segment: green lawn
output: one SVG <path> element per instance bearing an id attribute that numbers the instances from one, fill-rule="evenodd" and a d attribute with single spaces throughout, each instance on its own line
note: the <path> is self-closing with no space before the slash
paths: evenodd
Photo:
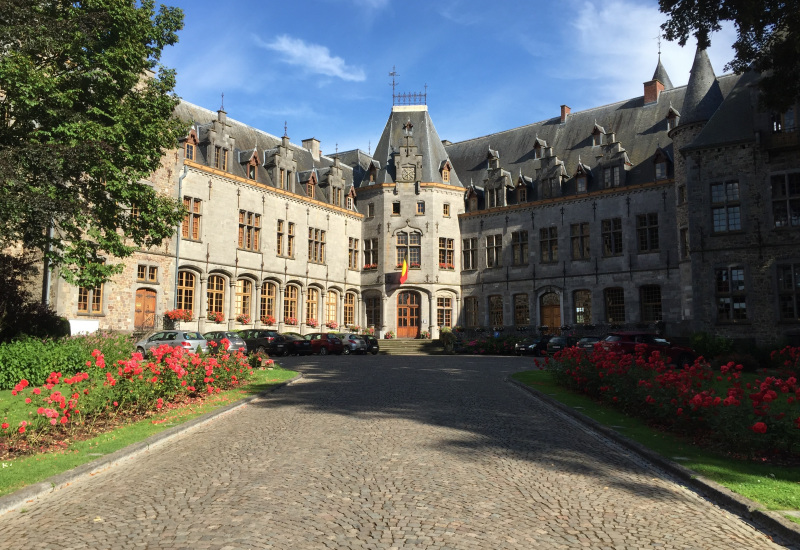
<path id="1" fill-rule="evenodd" d="M 251 395 L 263 392 L 297 375 L 294 371 L 276 368 L 272 370 L 255 370 L 253 380 L 246 386 L 222 392 L 211 397 L 199 404 L 163 411 L 141 421 L 124 425 L 114 430 L 83 441 L 72 442 L 63 450 L 35 455 L 3 462 L 0 471 L 0 496 L 11 493 L 24 487 L 61 473 L 145 439 L 150 436 Z M 21 420 L 25 416 L 18 404 L 21 400 L 11 395 L 10 390 L 0 392 L 0 416 Z"/>
<path id="2" fill-rule="evenodd" d="M 728 488 L 737 493 L 762 504 L 767 510 L 800 510 L 800 469 L 735 460 L 694 445 L 676 435 L 662 432 L 650 427 L 642 421 L 600 404 L 588 397 L 574 393 L 555 384 L 548 371 L 537 370 L 515 373 L 513 378 L 546 394 L 571 407 L 578 408 L 579 412 L 606 426 L 616 429 L 619 433 L 684 466 Z"/>

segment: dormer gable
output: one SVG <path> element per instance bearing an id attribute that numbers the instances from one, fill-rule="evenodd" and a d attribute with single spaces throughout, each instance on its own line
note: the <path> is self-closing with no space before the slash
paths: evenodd
<path id="1" fill-rule="evenodd" d="M 199 142 L 196 127 L 192 126 L 187 136 L 183 140 L 184 160 L 197 161 L 198 155 L 198 148 Z"/>
<path id="2" fill-rule="evenodd" d="M 498 151 L 490 148 L 489 146 L 486 158 L 487 160 L 487 168 L 491 170 L 492 169 L 497 169 L 500 167 L 499 162 L 500 156 Z"/>
<path id="3" fill-rule="evenodd" d="M 680 113 L 670 104 L 666 117 L 667 123 L 667 130 L 668 132 L 672 130 L 677 127 L 680 121 Z"/>
<path id="4" fill-rule="evenodd" d="M 576 193 L 586 193 L 588 191 L 592 176 L 592 173 L 590 167 L 582 163 L 579 156 L 577 167 L 574 174 Z"/>
<path id="5" fill-rule="evenodd" d="M 592 142 L 592 146 L 599 146 L 603 145 L 604 141 L 605 129 L 601 126 L 595 121 L 594 125 L 591 132 Z"/>
<path id="6" fill-rule="evenodd" d="M 246 178 L 255 181 L 257 180 L 257 174 L 259 162 L 259 157 L 257 149 L 255 148 L 251 151 L 238 151 L 239 162 L 243 167 Z"/>
<path id="7" fill-rule="evenodd" d="M 345 202 L 345 207 L 347 210 L 356 211 L 355 204 L 357 195 L 354 186 L 351 184 L 346 195 Z"/>
<path id="8" fill-rule="evenodd" d="M 534 159 L 540 159 L 544 157 L 546 153 L 547 147 L 547 142 L 541 139 L 537 135 L 535 139 L 533 148 L 534 154 Z"/>
<path id="9" fill-rule="evenodd" d="M 441 162 L 440 170 L 441 180 L 442 178 L 442 183 L 446 184 L 450 184 L 450 177 L 452 169 L 452 166 L 448 158 Z"/>

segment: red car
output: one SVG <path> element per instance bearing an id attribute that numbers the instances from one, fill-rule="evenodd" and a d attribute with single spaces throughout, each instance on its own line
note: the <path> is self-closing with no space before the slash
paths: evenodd
<path id="1" fill-rule="evenodd" d="M 342 355 L 344 348 L 342 341 L 339 336 L 333 333 L 312 333 L 305 336 L 311 343 L 312 349 L 312 353 L 322 355 L 331 354 Z"/>
<path id="2" fill-rule="evenodd" d="M 675 345 L 656 334 L 644 332 L 627 331 L 610 333 L 601 341 L 602 349 L 629 354 L 633 354 L 637 345 L 646 345 L 646 357 L 654 351 L 659 351 L 662 357 L 666 358 L 670 362 L 679 366 L 692 363 L 696 357 L 696 353 L 690 348 Z"/>

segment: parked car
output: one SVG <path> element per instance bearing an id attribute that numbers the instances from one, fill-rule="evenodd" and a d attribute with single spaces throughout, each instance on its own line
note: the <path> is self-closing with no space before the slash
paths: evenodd
<path id="1" fill-rule="evenodd" d="M 199 332 L 178 330 L 166 330 L 157 332 L 135 343 L 136 351 L 144 355 L 153 349 L 165 344 L 174 347 L 181 347 L 188 351 L 195 351 L 199 348 L 204 353 L 208 352 L 207 340 Z"/>
<path id="2" fill-rule="evenodd" d="M 588 336 L 580 339 L 577 343 L 577 347 L 588 352 L 594 351 L 595 344 L 597 344 L 600 340 L 600 338 L 596 336 Z"/>
<path id="3" fill-rule="evenodd" d="M 379 353 L 379 341 L 376 337 L 369 335 L 365 335 L 361 337 L 366 341 L 367 347 L 367 352 L 371 353 L 371 354 L 375 355 Z"/>
<path id="4" fill-rule="evenodd" d="M 350 333 L 344 333 L 340 335 L 343 345 L 343 354 L 349 354 L 353 353 L 364 354 L 367 352 L 367 346 L 366 342 L 361 335 Z"/>
<path id="5" fill-rule="evenodd" d="M 515 344 L 515 351 L 516 355 L 524 355 L 543 356 L 547 355 L 547 344 L 552 337 L 550 334 L 538 337 L 525 337 L 522 341 Z"/>
<path id="6" fill-rule="evenodd" d="M 305 336 L 310 341 L 312 348 L 312 353 L 322 355 L 331 354 L 329 353 L 340 355 L 344 352 L 344 347 L 341 339 L 334 333 L 312 333 Z"/>
<path id="7" fill-rule="evenodd" d="M 551 356 L 562 350 L 576 345 L 579 339 L 573 336 L 554 336 L 547 342 L 547 355 Z"/>
<path id="8" fill-rule="evenodd" d="M 310 341 L 306 339 L 301 335 L 296 333 L 280 333 L 285 338 L 286 344 L 286 355 L 308 355 L 312 354 L 312 346 Z"/>
<path id="9" fill-rule="evenodd" d="M 657 351 L 670 362 L 680 366 L 693 362 L 697 355 L 692 349 L 672 344 L 661 336 L 651 333 L 635 331 L 610 332 L 602 341 L 603 349 L 630 354 L 634 353 L 637 345 L 646 345 L 646 355 L 649 356 L 653 351 Z"/>
<path id="10" fill-rule="evenodd" d="M 272 356 L 281 356 L 285 354 L 286 347 L 285 338 L 276 331 L 265 329 L 246 329 L 239 331 L 239 334 L 246 344 L 248 350 L 252 353 L 266 353 Z"/>
<path id="11" fill-rule="evenodd" d="M 241 349 L 244 354 L 247 354 L 247 344 L 238 333 L 229 331 L 210 331 L 203 335 L 209 343 L 209 349 L 213 352 L 223 349 L 222 339 L 226 339 L 230 342 L 229 351 L 235 351 Z M 211 342 L 215 342 L 217 346 L 210 345 Z"/>

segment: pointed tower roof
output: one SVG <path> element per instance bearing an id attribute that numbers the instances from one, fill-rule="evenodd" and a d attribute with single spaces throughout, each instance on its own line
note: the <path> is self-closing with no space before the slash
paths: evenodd
<path id="1" fill-rule="evenodd" d="M 722 103 L 723 97 L 706 50 L 697 49 L 686 90 L 683 106 L 681 110 L 682 114 L 680 124 L 684 125 L 697 122 L 708 121 Z"/>
<path id="2" fill-rule="evenodd" d="M 665 90 L 669 90 L 673 88 L 673 85 L 661 61 L 660 53 L 659 53 L 657 66 L 654 73 L 652 80 L 657 80 L 663 84 Z"/>

